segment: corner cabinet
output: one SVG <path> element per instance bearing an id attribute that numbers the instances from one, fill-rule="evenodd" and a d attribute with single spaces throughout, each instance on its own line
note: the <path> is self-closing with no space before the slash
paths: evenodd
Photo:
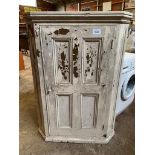
<path id="1" fill-rule="evenodd" d="M 91 143 L 106 143 L 111 139 L 114 134 L 115 108 L 118 85 L 124 48 L 125 37 L 128 31 L 128 26 L 133 14 L 126 12 L 38 12 L 27 14 L 27 19 L 29 34 L 29 40 L 31 55 L 31 61 L 35 88 L 38 100 L 38 109 L 39 131 L 46 141 L 62 142 Z"/>

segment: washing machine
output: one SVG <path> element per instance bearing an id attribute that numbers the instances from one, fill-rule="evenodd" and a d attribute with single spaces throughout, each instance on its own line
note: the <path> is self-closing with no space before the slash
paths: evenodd
<path id="1" fill-rule="evenodd" d="M 135 54 L 133 53 L 125 53 L 124 55 L 124 59 L 122 65 L 122 69 L 120 78 L 118 91 L 116 103 L 116 116 L 120 114 L 122 112 L 133 102 L 135 93 Z"/>

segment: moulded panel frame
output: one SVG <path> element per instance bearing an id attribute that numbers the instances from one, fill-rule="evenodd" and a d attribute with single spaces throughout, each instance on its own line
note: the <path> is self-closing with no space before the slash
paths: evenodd
<path id="1" fill-rule="evenodd" d="M 68 84 L 72 85 L 73 83 L 73 78 L 72 71 L 73 73 L 72 69 L 73 71 L 72 66 L 73 66 L 72 63 L 72 49 L 73 39 L 68 37 L 60 37 L 62 38 L 58 37 L 52 37 L 53 44 L 54 50 L 54 59 L 55 57 L 54 62 L 54 77 L 56 77 L 58 71 L 57 70 L 57 64 L 58 66 L 57 57 L 57 53 L 56 49 L 54 45 L 55 45 L 55 42 L 61 42 L 65 41 L 63 42 L 68 42 L 69 46 L 69 54 L 68 52 L 69 58 L 69 62 L 70 60 L 69 65 L 69 69 L 70 67 L 69 72 L 69 82 L 60 82 L 59 84 L 57 80 L 55 80 L 55 84 L 62 85 Z"/>
<path id="2" fill-rule="evenodd" d="M 81 120 L 81 128 L 84 129 L 95 129 L 96 127 L 97 122 L 98 110 L 99 95 L 100 94 L 90 93 L 81 93 L 81 105 L 80 103 L 81 107 L 81 111 L 80 109 L 81 113 L 81 118 L 80 116 Z M 90 128 L 84 127 L 83 128 L 82 121 L 82 110 L 83 112 L 82 107 L 83 101 L 83 97 L 87 97 L 85 96 L 90 97 L 94 97 L 94 103 L 93 118 L 93 127 L 92 128 L 88 127 Z"/>
<path id="3" fill-rule="evenodd" d="M 61 129 L 70 128 L 71 130 L 72 126 L 72 119 L 73 113 L 72 115 L 73 109 L 73 104 L 72 106 L 73 100 L 73 94 L 67 93 L 63 94 L 59 93 L 57 94 L 56 95 L 56 117 L 57 115 L 56 122 L 57 123 L 56 127 Z M 61 127 L 60 122 L 61 124 L 60 120 L 59 111 L 60 106 L 59 108 L 60 105 L 58 97 L 60 97 L 61 96 L 68 96 L 69 98 L 69 106 L 68 104 L 69 107 L 69 111 L 68 109 L 69 115 L 69 124 L 67 128 L 67 126 Z"/>
<path id="4" fill-rule="evenodd" d="M 82 66 L 81 68 L 82 70 L 82 83 L 86 85 L 98 85 L 100 81 L 100 60 L 101 52 L 103 48 L 102 45 L 103 47 L 104 40 L 103 42 L 104 38 L 102 37 L 93 37 L 95 38 L 89 37 L 84 37 L 82 38 L 83 42 L 90 42 L 95 41 L 97 42 L 98 41 L 99 43 L 99 47 L 97 57 L 98 62 L 97 63 L 96 78 L 96 82 L 92 82 L 90 83 L 85 81 L 84 78 L 85 73 L 84 69 L 85 65 L 84 59 L 85 61 L 85 53 L 84 49 L 86 48 L 83 48 L 82 57 L 83 58 L 81 62 Z M 85 46 L 84 43 L 83 46 Z"/>

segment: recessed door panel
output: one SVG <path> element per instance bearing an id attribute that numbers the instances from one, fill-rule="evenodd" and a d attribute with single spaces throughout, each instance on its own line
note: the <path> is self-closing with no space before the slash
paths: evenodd
<path id="1" fill-rule="evenodd" d="M 69 83 L 71 82 L 70 65 L 70 40 L 68 39 L 55 39 L 54 42 L 55 52 L 56 58 L 55 56 L 56 62 L 55 66 L 56 74 L 56 83 Z"/>
<path id="2" fill-rule="evenodd" d="M 94 128 L 96 127 L 97 113 L 97 95 L 82 95 L 81 104 L 81 116 L 82 128 Z"/>
<path id="3" fill-rule="evenodd" d="M 84 46 L 83 51 L 83 55 L 84 53 L 83 58 L 84 56 L 83 63 L 83 71 L 84 83 L 93 84 L 97 84 L 98 80 L 98 75 L 99 55 L 101 48 L 101 40 L 94 38 L 90 38 L 88 39 L 84 39 L 83 48 Z"/>
<path id="4" fill-rule="evenodd" d="M 71 96 L 69 95 L 57 95 L 57 127 L 60 128 L 70 128 L 71 126 Z"/>

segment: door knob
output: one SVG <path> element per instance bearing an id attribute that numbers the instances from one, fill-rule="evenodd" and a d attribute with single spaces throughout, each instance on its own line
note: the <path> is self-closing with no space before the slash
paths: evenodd
<path id="1" fill-rule="evenodd" d="M 52 88 L 50 87 L 47 88 L 47 93 L 45 94 L 50 94 L 48 93 L 52 92 Z"/>
<path id="2" fill-rule="evenodd" d="M 106 85 L 107 84 L 102 84 L 100 85 L 104 88 Z"/>
<path id="3" fill-rule="evenodd" d="M 52 91 L 50 87 L 48 90 L 48 93 Z"/>

